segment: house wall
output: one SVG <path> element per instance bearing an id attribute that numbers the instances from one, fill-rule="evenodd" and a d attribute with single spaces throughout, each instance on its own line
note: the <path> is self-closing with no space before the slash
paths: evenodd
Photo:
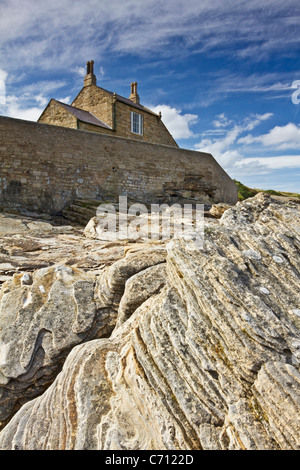
<path id="1" fill-rule="evenodd" d="M 175 141 L 159 117 L 156 116 L 125 104 L 121 102 L 116 102 L 116 135 L 148 142 L 179 147 Z M 131 132 L 131 110 L 139 114 L 143 115 L 143 135 L 139 135 Z"/>
<path id="2" fill-rule="evenodd" d="M 51 213 L 58 213 L 67 206 L 76 198 L 104 200 L 110 197 L 118 201 L 119 195 L 127 195 L 131 200 L 144 203 L 158 203 L 193 202 L 206 203 L 220 202 L 237 203 L 237 189 L 235 184 L 210 154 L 203 153 L 102 134 L 94 133 L 4 117 L 0 117 L 0 208 L 25 208 L 29 210 Z"/>
<path id="3" fill-rule="evenodd" d="M 114 131 L 113 131 L 109 129 L 98 126 L 96 126 L 92 124 L 79 121 L 78 120 L 77 128 L 79 129 L 102 134 L 107 134 L 114 135 Z"/>
<path id="4" fill-rule="evenodd" d="M 113 97 L 102 89 L 94 85 L 90 85 L 83 88 L 71 105 L 90 112 L 114 129 L 114 135 L 120 136 L 143 141 L 155 143 L 159 143 L 165 145 L 178 146 L 173 138 L 161 120 L 156 116 L 125 104 L 120 101 L 116 100 L 115 106 Z M 131 110 L 143 115 L 144 123 L 144 132 L 142 136 L 135 134 L 131 132 Z M 91 127 L 86 130 L 97 131 Z"/>
<path id="5" fill-rule="evenodd" d="M 70 113 L 66 111 L 63 107 L 53 100 L 51 100 L 49 104 L 39 119 L 39 122 L 47 124 L 51 124 L 53 125 L 77 129 L 77 118 Z"/>
<path id="6" fill-rule="evenodd" d="M 109 126 L 113 128 L 113 97 L 100 88 L 94 85 L 83 87 L 83 88 L 71 105 L 89 112 L 93 114 Z"/>

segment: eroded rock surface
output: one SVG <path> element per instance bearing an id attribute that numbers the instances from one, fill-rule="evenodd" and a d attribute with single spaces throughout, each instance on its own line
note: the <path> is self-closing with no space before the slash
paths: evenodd
<path id="1" fill-rule="evenodd" d="M 8 216 L 2 217 L 6 224 L 0 224 L 6 265 L 10 261 L 14 263 L 11 274 L 3 285 L 0 294 L 0 429 L 6 423 L 22 404 L 39 395 L 51 384 L 59 372 L 66 357 L 74 346 L 93 339 L 109 335 L 116 323 L 119 302 L 124 290 L 127 279 L 138 272 L 165 261 L 166 253 L 162 246 L 130 244 L 123 242 L 107 243 L 87 242 L 77 228 L 62 226 L 54 227 L 49 223 Z M 96 286 L 97 274 L 104 273 L 102 286 L 106 286 L 104 296 L 98 296 Z M 36 270 L 32 269 L 32 251 L 35 255 L 34 262 L 49 264 L 51 266 Z M 21 271 L 21 267 L 17 267 L 17 261 L 22 263 L 29 271 Z M 67 264 L 52 264 L 61 257 Z M 7 257 L 6 251 L 11 252 L 11 257 Z M 112 269 L 103 269 L 112 265 Z M 78 264 L 85 269 L 78 269 Z"/>
<path id="2" fill-rule="evenodd" d="M 70 266 L 95 274 L 99 273 L 106 266 L 124 256 L 124 246 L 129 244 L 125 241 L 120 241 L 112 244 L 97 240 L 88 240 L 83 236 L 83 227 L 64 225 L 53 225 L 52 223 L 9 214 L 0 214 L 0 284 L 8 280 L 14 275 L 25 271 L 31 273 L 38 269 L 52 266 L 58 264 Z"/>
<path id="3" fill-rule="evenodd" d="M 32 275 L 27 273 L 16 275 L 4 284 L 0 294 L 0 422 L 5 422 L 14 410 L 31 398 L 42 392 L 53 379 L 60 369 L 63 361 L 73 346 L 94 337 L 110 332 L 109 327 L 110 321 L 98 315 L 94 295 L 94 278 L 76 269 L 66 266 L 58 265 L 53 267 L 39 270 Z"/>
<path id="4" fill-rule="evenodd" d="M 261 194 L 225 211 L 218 224 L 206 226 L 204 247 L 201 251 L 192 239 L 174 239 L 168 243 L 166 261 L 163 247 L 142 247 L 107 267 L 97 277 L 95 292 L 100 305 L 113 309 L 118 317 L 110 338 L 96 339 L 74 347 L 68 356 L 62 370 L 50 387 L 40 396 L 26 403 L 15 415 L 0 433 L 0 449 L 285 449 L 300 449 L 300 315 L 299 292 L 300 268 L 299 257 L 300 205 L 295 202 L 285 203 Z"/>

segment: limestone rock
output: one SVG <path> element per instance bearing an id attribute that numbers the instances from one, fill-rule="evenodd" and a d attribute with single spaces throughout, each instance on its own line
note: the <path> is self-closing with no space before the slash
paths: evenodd
<path id="1" fill-rule="evenodd" d="M 0 214 L 0 236 L 11 234 L 21 233 L 25 233 L 29 231 L 44 232 L 50 232 L 53 230 L 53 226 L 50 223 L 42 221 L 38 221 L 30 218 L 17 216 L 13 216 L 12 214 Z"/>
<path id="2" fill-rule="evenodd" d="M 120 229 L 118 221 L 119 221 L 119 213 L 114 213 L 110 215 L 110 219 L 106 216 L 96 216 L 90 219 L 85 228 L 84 231 L 85 236 L 90 239 L 96 239 L 106 241 L 114 241 L 118 240 L 119 231 Z M 124 237 L 124 239 L 129 240 L 146 240 L 148 236 L 142 236 L 137 232 L 135 232 L 132 237 Z M 127 231 L 129 226 L 130 228 L 130 223 L 137 218 L 134 216 L 127 216 L 127 221 L 125 226 Z M 147 222 L 145 217 L 145 224 Z"/>
<path id="3" fill-rule="evenodd" d="M 134 252 L 128 252 L 124 259 L 115 262 L 98 277 L 96 292 L 100 305 L 111 305 L 118 313 L 117 325 L 109 338 L 97 339 L 74 347 L 68 356 L 61 372 L 49 388 L 40 396 L 26 403 L 15 415 L 0 433 L 0 449 L 156 449 L 248 449 L 300 449 L 300 324 L 299 286 L 300 272 L 299 253 L 300 205 L 295 202 L 283 203 L 261 194 L 226 211 L 218 224 L 206 227 L 204 248 L 200 250 L 192 238 L 173 239 L 167 246 L 166 264 L 163 252 L 141 248 Z"/>
<path id="4" fill-rule="evenodd" d="M 31 274 L 27 272 L 14 275 L 12 279 L 4 284 L 0 293 L 0 405 L 0 422 L 5 423 L 20 405 L 41 393 L 54 379 L 59 371 L 66 356 L 75 345 L 110 333 L 115 325 L 118 314 L 118 304 L 125 288 L 126 281 L 133 275 L 153 266 L 155 270 L 151 277 L 147 272 L 144 276 L 149 281 L 159 272 L 155 265 L 165 262 L 166 252 L 163 246 L 144 246 L 141 252 L 137 246 L 133 249 L 127 248 L 125 258 L 123 246 L 123 257 L 105 270 L 99 278 L 97 290 L 95 276 L 69 266 L 59 265 L 38 270 Z M 148 295 L 144 288 L 138 298 L 132 298 L 132 293 L 127 293 L 128 301 L 120 316 L 128 315 L 128 309 L 135 307 L 163 284 L 163 280 L 160 276 L 149 289 Z M 138 285 L 137 281 L 129 285 Z"/>
<path id="5" fill-rule="evenodd" d="M 70 267 L 61 265 L 57 265 L 52 267 L 39 270 L 32 275 L 25 273 L 17 274 L 3 285 L 0 294 L 0 422 L 5 422 L 16 409 L 22 404 L 41 393 L 53 380 L 61 368 L 64 359 L 73 346 L 89 339 L 106 334 L 111 330 L 109 319 L 97 314 L 96 303 L 94 297 L 94 287 L 95 281 L 93 277 Z"/>
<path id="6" fill-rule="evenodd" d="M 63 225 L 40 221 L 29 217 L 19 216 L 14 216 L 10 214 L 0 214 L 0 237 L 1 241 L 0 260 L 0 284 L 12 278 L 13 275 L 22 272 L 32 273 L 38 269 L 60 264 L 74 267 L 93 274 L 97 274 L 105 267 L 124 256 L 124 248 L 128 245 L 128 241 L 122 240 L 109 244 L 103 241 L 87 239 L 84 235 L 82 227 Z"/>
<path id="7" fill-rule="evenodd" d="M 196 225 L 199 227 L 204 216 L 202 209 L 203 205 L 199 204 L 189 211 L 188 209 L 182 210 L 182 206 L 176 204 L 169 206 L 165 204 L 152 206 L 147 209 L 146 206 L 134 205 L 130 206 L 127 213 L 119 212 L 119 207 L 115 204 L 104 205 L 106 210 L 99 208 L 96 216 L 89 221 L 84 230 L 85 238 L 107 241 L 114 241 L 122 239 L 129 241 L 136 241 L 145 243 L 149 240 L 163 241 L 172 238 L 183 231 L 183 225 L 185 231 L 194 230 Z M 220 205 L 229 208 L 229 205 Z"/>
<path id="8" fill-rule="evenodd" d="M 84 230 L 85 236 L 88 238 L 99 238 L 99 234 L 97 233 L 97 229 L 99 222 L 99 221 L 97 217 L 94 217 L 90 219 L 90 220 L 87 224 Z"/>
<path id="9" fill-rule="evenodd" d="M 117 313 L 119 309 L 119 304 L 121 309 L 120 318 L 128 316 L 128 310 L 134 311 L 133 307 L 139 305 L 154 292 L 158 291 L 163 286 L 162 271 L 159 266 L 166 261 L 166 250 L 164 246 L 157 246 L 149 244 L 145 244 L 142 248 L 133 250 L 128 250 L 125 257 L 114 263 L 99 276 L 97 282 L 97 296 L 100 308 L 104 308 L 109 306 Z M 140 285 L 146 280 L 152 281 L 150 286 Z M 124 301 L 120 305 L 121 299 Z"/>
<path id="10" fill-rule="evenodd" d="M 118 319 L 116 327 L 117 327 L 126 321 L 137 308 L 144 303 L 147 299 L 156 294 L 163 288 L 166 282 L 166 268 L 164 263 L 155 265 L 141 271 L 131 277 L 126 281 L 124 293 L 121 299 L 118 311 Z"/>
<path id="11" fill-rule="evenodd" d="M 213 204 L 209 211 L 209 214 L 217 218 L 220 218 L 224 213 L 227 210 L 231 207 L 230 205 L 222 203 L 217 203 L 219 204 Z"/>

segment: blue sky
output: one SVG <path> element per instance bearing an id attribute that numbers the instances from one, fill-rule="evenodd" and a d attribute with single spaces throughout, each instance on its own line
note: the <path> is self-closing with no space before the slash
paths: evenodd
<path id="1" fill-rule="evenodd" d="M 81 88 L 87 60 L 94 59 L 98 85 L 127 97 L 130 93 L 130 82 L 137 81 L 142 104 L 162 114 L 163 120 L 180 146 L 189 149 L 210 152 L 231 176 L 252 187 L 300 192 L 300 4 L 298 0 L 238 0 L 109 0 L 88 0 L 84 2 L 75 0 L 0 0 L 0 115 L 36 121 L 51 97 L 71 103 Z"/>

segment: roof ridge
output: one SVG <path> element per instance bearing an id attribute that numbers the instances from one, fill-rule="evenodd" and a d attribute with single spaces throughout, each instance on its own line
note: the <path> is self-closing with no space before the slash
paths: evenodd
<path id="1" fill-rule="evenodd" d="M 112 92 L 104 88 L 97 85 L 94 85 L 98 88 L 108 93 L 112 96 L 115 95 L 118 100 L 119 97 L 119 101 L 125 102 L 125 104 L 127 104 L 130 106 L 135 107 L 139 109 L 159 117 L 159 115 L 148 108 L 140 104 L 138 104 L 132 101 L 128 98 L 124 97 L 121 95 L 115 92 Z"/>

